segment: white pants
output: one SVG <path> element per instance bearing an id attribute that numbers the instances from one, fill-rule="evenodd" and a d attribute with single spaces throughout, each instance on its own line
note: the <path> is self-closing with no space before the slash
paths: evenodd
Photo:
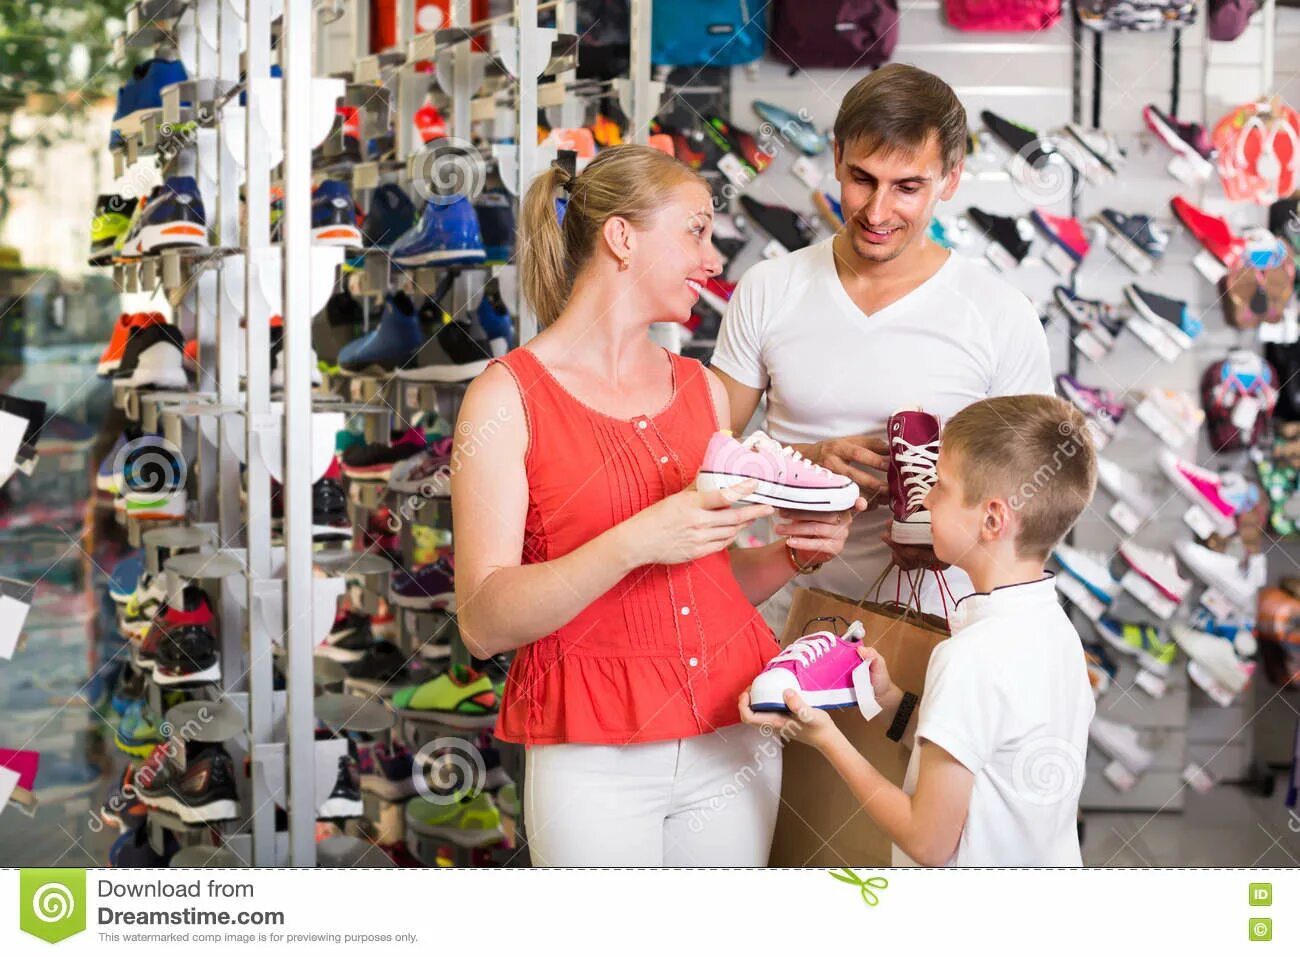
<path id="1" fill-rule="evenodd" d="M 524 821 L 532 863 L 536 866 L 728 866 L 761 867 L 767 864 L 779 804 L 781 781 L 781 744 L 748 725 L 735 725 L 703 736 L 624 746 L 569 744 L 528 747 L 526 754 Z"/>

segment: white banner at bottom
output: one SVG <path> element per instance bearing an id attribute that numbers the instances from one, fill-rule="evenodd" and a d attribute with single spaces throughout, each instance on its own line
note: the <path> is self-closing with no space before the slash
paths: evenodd
<path id="1" fill-rule="evenodd" d="M 10 911 L 0 930 L 0 954 L 46 954 L 50 943 L 59 943 L 57 954 L 185 954 L 220 950 L 240 954 L 318 954 L 339 946 L 351 954 L 415 952 L 446 957 L 498 953 L 676 957 L 731 954 L 794 957 L 900 952 L 965 954 L 986 949 L 1002 955 L 1134 954 L 1139 953 L 1234 954 L 1296 953 L 1300 938 L 1300 870 L 818 870 L 158 870 L 23 869 L 0 872 Z"/>

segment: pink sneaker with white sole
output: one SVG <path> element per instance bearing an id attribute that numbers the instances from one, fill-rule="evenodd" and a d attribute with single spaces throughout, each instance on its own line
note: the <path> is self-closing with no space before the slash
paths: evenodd
<path id="1" fill-rule="evenodd" d="M 791 509 L 813 511 L 842 511 L 852 508 L 860 493 L 854 481 L 813 463 L 788 446 L 783 446 L 761 431 L 754 432 L 741 443 L 726 431 L 721 431 L 712 436 L 696 479 L 700 490 L 720 490 L 748 480 L 758 480 L 758 489 L 741 501 Z"/>
<path id="2" fill-rule="evenodd" d="M 816 632 L 797 639 L 770 661 L 752 683 L 750 689 L 750 707 L 755 711 L 788 711 L 783 696 L 787 689 L 794 689 L 808 705 L 827 710 L 857 705 L 868 719 L 881 711 L 871 688 L 868 663 L 861 660 L 858 651 L 866 631 L 860 622 L 854 621 L 842 637 L 828 631 Z"/>
<path id="3" fill-rule="evenodd" d="M 1191 501 L 1198 505 L 1209 517 L 1220 535 L 1230 536 L 1237 531 L 1236 508 L 1222 495 L 1223 481 L 1216 473 L 1179 459 L 1170 449 L 1162 449 L 1158 457 L 1159 466 L 1172 484 Z"/>

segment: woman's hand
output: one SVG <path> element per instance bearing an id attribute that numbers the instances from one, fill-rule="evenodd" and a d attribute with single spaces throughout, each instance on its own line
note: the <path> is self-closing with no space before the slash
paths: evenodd
<path id="1" fill-rule="evenodd" d="M 773 529 L 776 534 L 785 538 L 788 545 L 795 550 L 801 564 L 820 564 L 839 555 L 844 547 L 854 515 L 867 509 L 867 501 L 859 496 L 852 509 L 832 513 L 781 509 L 777 512 L 778 520 Z"/>
<path id="2" fill-rule="evenodd" d="M 843 734 L 827 712 L 807 705 L 795 690 L 787 689 L 784 693 L 784 701 L 789 713 L 767 711 L 756 712 L 751 709 L 748 689 L 739 698 L 739 710 L 743 722 L 761 729 L 765 727 L 771 729 L 771 733 L 782 741 L 797 740 L 822 750 L 835 741 L 842 738 Z"/>
<path id="3" fill-rule="evenodd" d="M 769 505 L 734 505 L 756 489 L 758 483 L 752 480 L 720 490 L 700 491 L 693 486 L 665 498 L 622 523 L 619 532 L 634 566 L 685 563 L 725 549 L 731 545 L 740 530 L 754 521 L 772 514 L 775 510 Z"/>

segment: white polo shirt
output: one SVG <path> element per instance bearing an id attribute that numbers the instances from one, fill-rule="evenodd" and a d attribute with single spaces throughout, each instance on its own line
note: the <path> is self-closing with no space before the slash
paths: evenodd
<path id="1" fill-rule="evenodd" d="M 1080 638 L 1060 605 L 1051 574 L 1040 581 L 1004 587 L 962 598 L 950 619 L 953 636 L 936 647 L 929 662 L 917 721 L 916 742 L 905 776 L 904 792 L 915 794 L 922 739 L 940 746 L 975 775 L 968 816 L 950 866 L 1082 866 L 1076 823 L 1079 797 L 1084 780 L 1088 730 L 1095 708 Z M 895 845 L 893 866 L 915 864 Z"/>
<path id="2" fill-rule="evenodd" d="M 992 396 L 1032 393 L 1054 394 L 1047 341 L 1037 311 L 1024 295 L 990 270 L 953 253 L 935 275 L 897 301 L 869 316 L 850 299 L 835 269 L 831 238 L 809 247 L 753 266 L 741 278 L 724 316 L 711 364 L 742 384 L 767 391 L 766 429 L 783 443 L 806 443 L 862 433 L 883 437 L 889 416 L 900 408 L 921 407 L 945 420 L 974 401 Z M 858 599 L 889 563 L 890 553 L 879 539 L 892 517 L 887 503 L 856 518 L 843 554 L 816 574 L 798 581 Z M 778 632 L 784 623 L 792 587 L 764 610 Z M 925 611 L 944 611 L 932 576 L 928 575 L 923 600 Z M 959 598 L 970 591 L 969 579 L 958 569 L 947 572 L 948 584 Z M 896 583 L 890 578 L 883 594 L 893 599 Z"/>

